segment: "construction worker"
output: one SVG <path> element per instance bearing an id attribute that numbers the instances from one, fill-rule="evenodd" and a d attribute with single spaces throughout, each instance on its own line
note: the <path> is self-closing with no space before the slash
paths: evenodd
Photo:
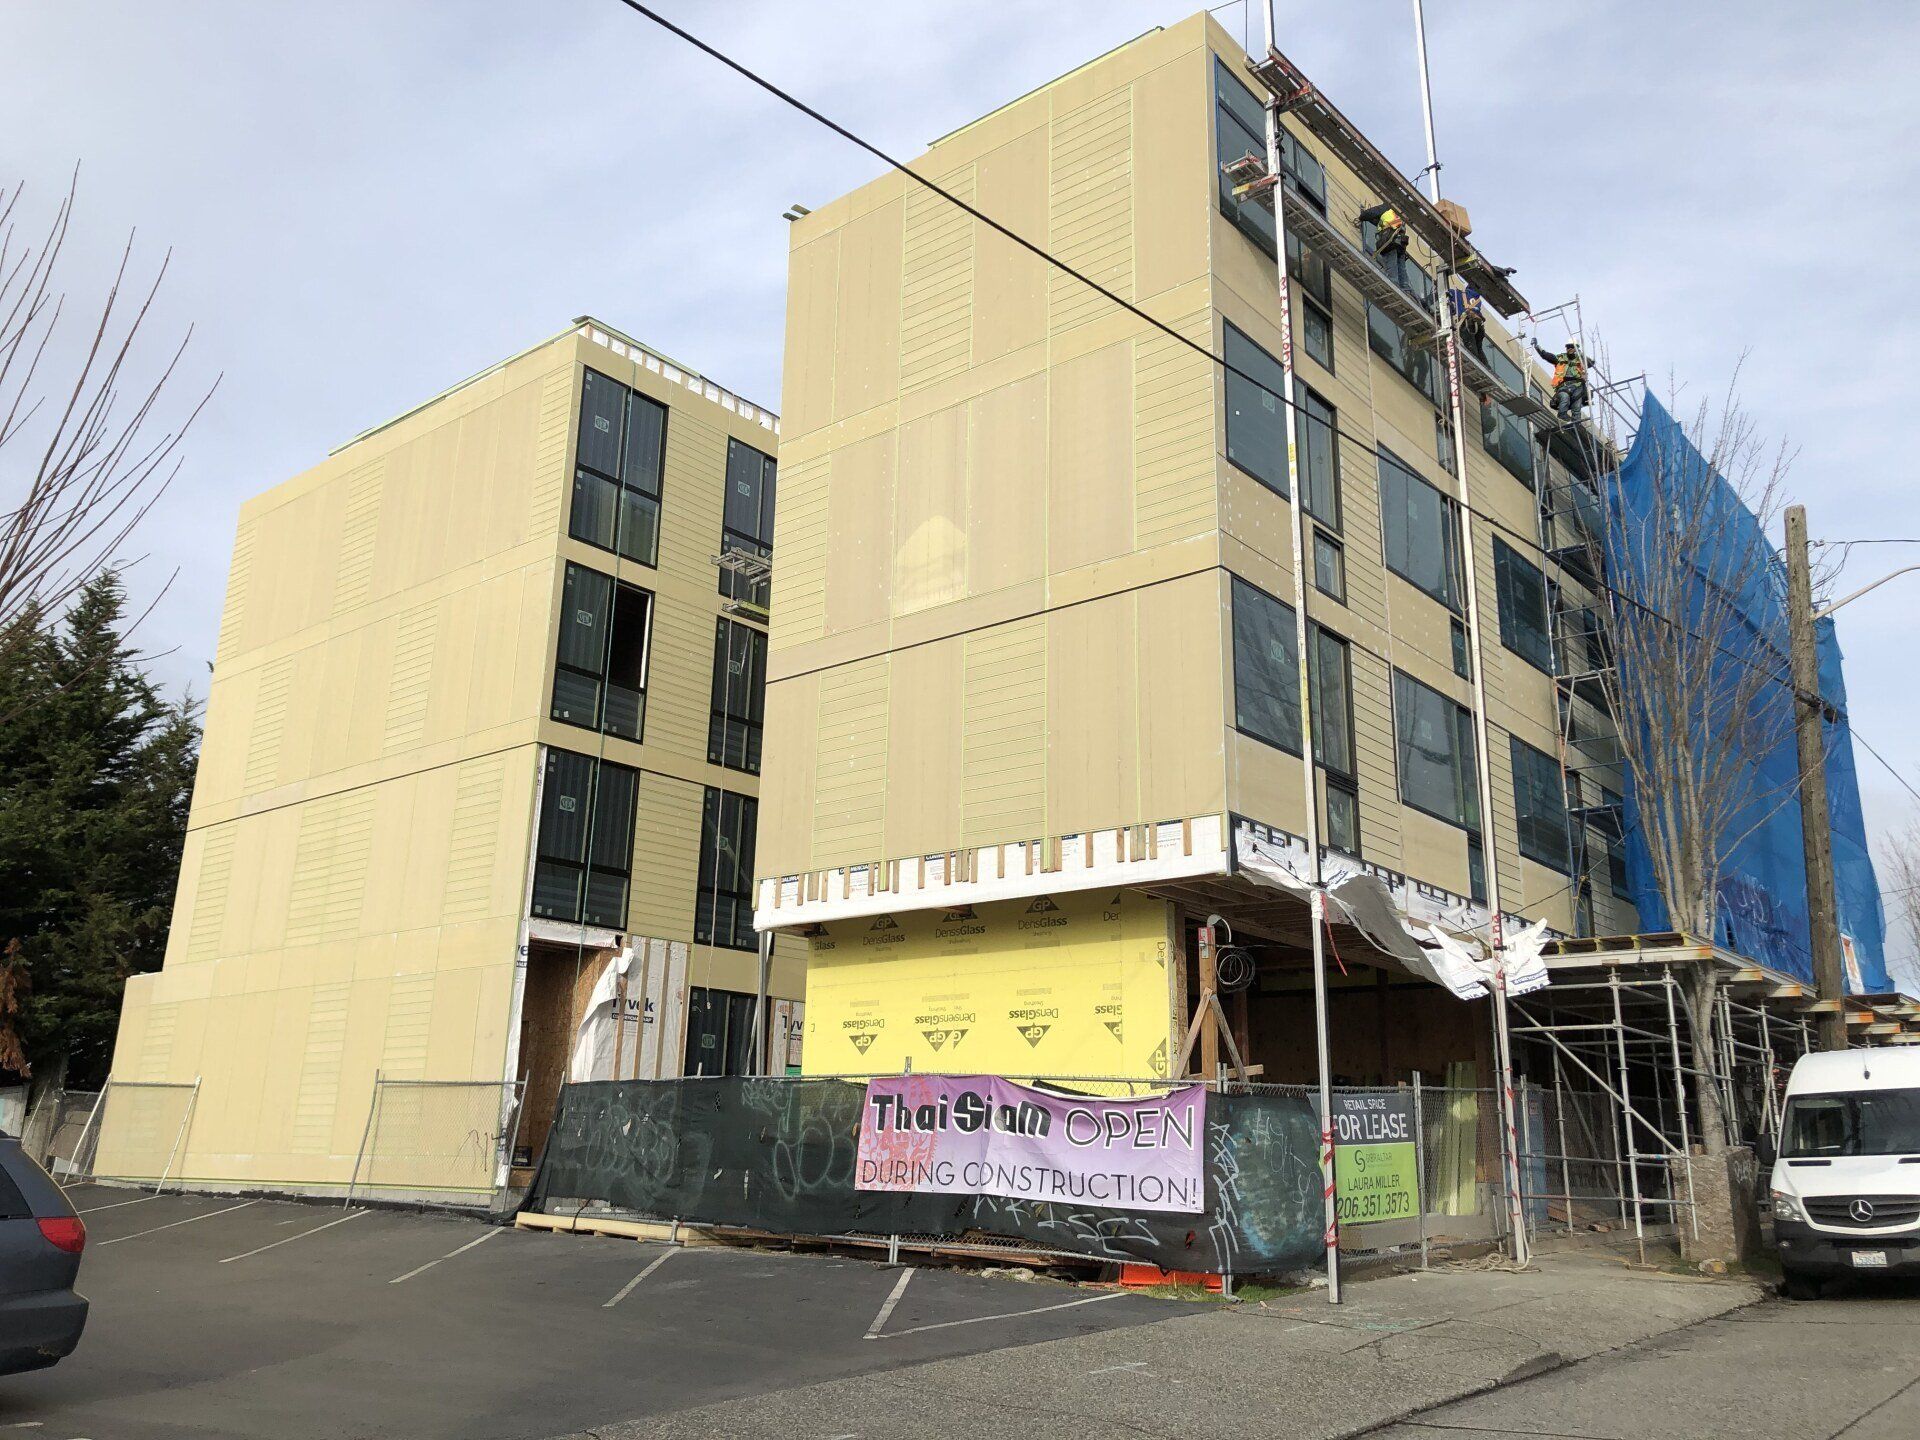
<path id="1" fill-rule="evenodd" d="M 1409 235 L 1404 217 L 1388 202 L 1362 209 L 1358 217 L 1363 222 L 1372 222 L 1376 227 L 1371 248 L 1376 259 L 1385 260 L 1391 256 L 1405 257 L 1407 251 Z"/>
<path id="2" fill-rule="evenodd" d="M 1478 288 L 1469 282 L 1451 290 L 1451 304 L 1457 331 L 1462 342 L 1484 358 L 1483 346 L 1486 335 L 1483 298 Z"/>
<path id="3" fill-rule="evenodd" d="M 1552 398 L 1553 410 L 1564 425 L 1578 422 L 1588 400 L 1587 365 L 1577 343 L 1570 340 L 1561 354 L 1550 352 L 1536 342 L 1533 347 L 1543 360 L 1554 366 Z"/>

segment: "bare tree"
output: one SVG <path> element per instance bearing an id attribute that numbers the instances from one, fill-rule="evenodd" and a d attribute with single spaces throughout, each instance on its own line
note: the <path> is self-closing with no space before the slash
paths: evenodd
<path id="1" fill-rule="evenodd" d="M 1606 698 L 1617 722 L 1622 764 L 1631 773 L 1645 846 L 1673 928 L 1711 942 L 1717 936 L 1726 863 L 1740 843 L 1793 797 L 1795 785 L 1769 784 L 1753 761 L 1791 739 L 1794 715 L 1784 636 L 1766 636 L 1752 621 L 1753 596 L 1779 584 L 1780 561 L 1767 536 L 1782 505 L 1790 453 L 1765 444 L 1731 384 L 1724 398 L 1684 411 L 1670 403 L 1677 429 L 1641 435 L 1647 490 L 1622 494 L 1616 469 L 1601 482 L 1611 488 L 1594 559 L 1616 588 L 1603 610 L 1615 662 L 1607 673 Z M 1682 992 L 1696 1073 L 1714 1072 L 1712 1028 L 1719 978 L 1711 964 L 1689 966 Z M 1703 1142 L 1711 1155 L 1725 1153 L 1727 1130 L 1719 1088 L 1703 1078 L 1696 1086 Z"/>
<path id="2" fill-rule="evenodd" d="M 69 297 L 60 289 L 59 263 L 73 216 L 78 173 L 45 229 L 28 235 L 17 212 L 24 186 L 0 191 L 0 649 L 23 621 L 57 612 L 85 583 L 111 564 L 125 561 L 119 550 L 178 473 L 180 441 L 211 395 L 211 387 L 173 424 L 159 418 L 192 329 L 171 350 L 147 364 L 137 343 L 168 267 L 164 257 L 146 290 L 123 296 L 134 254 L 130 234 L 103 302 L 87 310 L 79 328 L 63 329 Z"/>
<path id="3" fill-rule="evenodd" d="M 1879 873 L 1893 926 L 1904 935 L 1906 944 L 1920 957 L 1920 816 L 1914 817 L 1900 830 L 1883 837 L 1879 847 Z M 1920 958 L 1908 961 L 1909 974 L 1920 974 Z M 1920 979 L 1908 981 L 1910 986 L 1920 984 Z"/>

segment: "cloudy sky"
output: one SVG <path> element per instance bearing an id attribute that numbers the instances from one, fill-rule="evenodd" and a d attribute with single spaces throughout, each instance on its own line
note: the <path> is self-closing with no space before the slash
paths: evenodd
<path id="1" fill-rule="evenodd" d="M 202 685 L 213 647 L 236 506 L 242 498 L 322 459 L 331 446 L 590 311 L 750 398 L 778 408 L 788 203 L 825 200 L 873 176 L 874 163 L 610 0 L 230 0 L 5 0 L 0 5 L 0 185 L 25 180 L 30 214 L 47 215 L 77 161 L 83 184 L 65 278 L 75 295 L 93 295 L 130 228 L 148 265 L 174 252 L 155 337 L 194 327 L 186 378 L 220 388 L 190 443 L 185 471 L 142 535 L 136 590 L 177 575 L 143 633 L 173 683 Z M 1920 6 L 1871 0 L 1659 0 L 1576 7 L 1529 0 L 1427 0 L 1437 122 L 1447 190 L 1470 204 L 1478 238 L 1542 305 L 1578 293 L 1622 372 L 1678 377 L 1694 398 L 1723 387 L 1744 354 L 1743 397 L 1769 431 L 1799 447 L 1792 485 L 1818 536 L 1920 538 L 1907 278 L 1920 218 Z M 881 6 L 840 0 L 655 0 L 659 8 L 895 153 L 904 153 L 1144 30 L 1191 12 L 1161 0 L 919 0 Z M 1424 164 L 1408 0 L 1280 0 L 1281 45 L 1410 173 Z M 1920 736 L 1911 720 L 1920 574 L 1859 601 L 1842 621 L 1857 730 L 1920 787 Z M 1870 828 L 1906 824 L 1914 802 L 1874 760 L 1860 756 Z M 1869 546 L 1851 552 L 1849 585 L 1920 558 L 1920 547 Z M 1245 5 L 1227 4 L 1221 22 L 1240 34 Z"/>

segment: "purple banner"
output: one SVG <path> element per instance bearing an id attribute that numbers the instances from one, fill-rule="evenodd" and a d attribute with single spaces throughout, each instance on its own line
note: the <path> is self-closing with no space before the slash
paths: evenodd
<path id="1" fill-rule="evenodd" d="M 1191 1213 L 1204 1210 L 1205 1086 L 1194 1083 L 1156 1095 L 1122 1099 L 1078 1097 L 1037 1090 L 994 1076 L 906 1076 L 869 1081 L 863 1107 L 855 1171 L 856 1189 L 899 1192 L 975 1194 L 1136 1210 Z"/>

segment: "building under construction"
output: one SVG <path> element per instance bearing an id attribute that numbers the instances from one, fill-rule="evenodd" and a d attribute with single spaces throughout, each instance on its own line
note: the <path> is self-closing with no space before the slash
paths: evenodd
<path id="1" fill-rule="evenodd" d="M 1478 1181 L 1541 1223 L 1577 1224 L 1630 1205 L 1635 1225 L 1685 1198 L 1666 1163 L 1696 1141 L 1699 1087 L 1715 1086 L 1738 1137 L 1775 1122 L 1778 1070 L 1806 1045 L 1812 988 L 1782 964 L 1642 921 L 1628 783 L 1611 706 L 1603 497 L 1636 436 L 1638 396 L 1594 370 L 1583 421 L 1559 415 L 1531 347 L 1584 341 L 1579 303 L 1531 302 L 1481 246 L 1464 210 L 1410 182 L 1279 50 L 1253 59 L 1207 14 L 1142 36 L 939 140 L 917 161 L 793 220 L 766 752 L 755 924 L 807 942 L 806 1072 L 819 1075 L 938 1070 L 1062 1077 L 1178 1075 L 1216 1038 L 1195 1012 L 1218 997 L 1227 1048 L 1265 1081 L 1307 1081 L 1316 1067 L 1313 890 L 1326 894 L 1327 1050 L 1335 1082 L 1491 1087 L 1510 1050 L 1520 1081 L 1506 1178 L 1484 1163 Z M 1471 961 L 1538 922 L 1536 966 L 1501 1035 L 1499 997 L 1437 984 L 1432 957 L 1453 942 Z M 1709 964 L 1727 977 L 1700 1054 L 1677 1006 L 1675 975 Z M 1881 995 L 1848 1008 L 1862 1038 L 1906 1037 L 1913 1006 Z M 1851 919 L 1864 991 L 1884 991 L 1876 898 Z M 1468 289 L 1481 300 L 1484 332 L 1459 332 Z M 1231 966 L 1202 957 L 1202 930 L 1231 949 Z"/>

